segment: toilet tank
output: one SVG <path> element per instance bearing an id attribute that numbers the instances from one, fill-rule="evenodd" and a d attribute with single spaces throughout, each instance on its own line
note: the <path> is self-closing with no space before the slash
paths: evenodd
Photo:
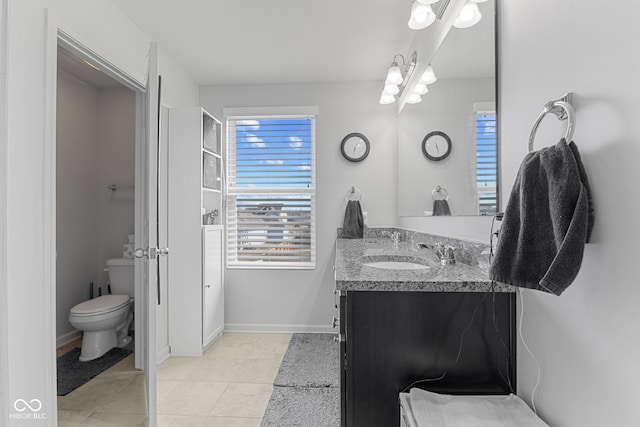
<path id="1" fill-rule="evenodd" d="M 109 281 L 111 289 L 111 293 L 115 295 L 128 295 L 133 298 L 134 294 L 134 285 L 135 281 L 134 276 L 134 259 L 115 258 L 106 260 L 106 270 L 108 273 Z"/>

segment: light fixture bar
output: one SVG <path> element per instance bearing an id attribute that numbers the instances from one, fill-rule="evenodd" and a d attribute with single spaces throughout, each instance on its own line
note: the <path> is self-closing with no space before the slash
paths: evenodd
<path id="1" fill-rule="evenodd" d="M 443 16 L 446 10 L 449 5 L 451 0 L 442 0 L 438 6 L 439 6 L 438 10 L 435 11 L 436 17 L 436 18 L 440 20 Z"/>
<path id="2" fill-rule="evenodd" d="M 382 104 L 390 104 L 396 101 L 395 94 L 399 98 L 402 94 L 416 67 L 417 61 L 417 52 L 414 51 L 408 61 L 405 62 L 403 55 L 399 54 L 395 56 L 387 73 L 387 77 L 385 81 L 381 95 L 380 102 Z M 396 61 L 397 56 L 398 57 L 402 58 L 403 64 L 401 68 Z M 398 76 L 398 70 L 401 74 Z"/>

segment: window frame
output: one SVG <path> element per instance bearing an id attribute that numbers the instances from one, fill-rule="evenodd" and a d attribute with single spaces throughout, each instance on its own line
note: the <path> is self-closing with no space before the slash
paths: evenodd
<path id="1" fill-rule="evenodd" d="M 478 215 L 483 216 L 494 216 L 499 210 L 499 200 L 498 185 L 499 179 L 498 175 L 499 171 L 498 158 L 498 140 L 497 123 L 498 117 L 495 102 L 477 102 L 474 106 L 474 132 L 476 159 L 476 164 L 475 183 L 477 202 Z M 495 124 L 494 128 L 493 139 L 495 147 L 495 169 L 493 170 L 495 179 L 495 186 L 480 186 L 478 182 L 478 164 L 477 162 L 480 146 L 478 142 L 478 116 L 493 116 Z M 486 193 L 494 194 L 495 208 L 494 212 L 483 213 L 480 202 L 482 198 L 481 194 Z"/>
<path id="2" fill-rule="evenodd" d="M 225 157 L 227 178 L 233 176 L 232 170 L 235 166 L 230 157 L 231 145 L 235 143 L 234 128 L 233 122 L 240 120 L 260 120 L 311 119 L 311 156 L 310 160 L 311 174 L 311 184 L 309 188 L 291 187 L 257 188 L 235 187 L 229 178 L 225 180 L 225 203 L 227 207 L 225 234 L 225 240 L 227 247 L 226 268 L 231 269 L 308 270 L 316 268 L 316 244 L 317 240 L 316 223 L 316 199 L 317 195 L 316 164 L 316 133 L 317 107 L 268 107 L 246 108 L 225 108 L 224 113 L 226 132 Z M 310 195 L 310 229 L 309 233 L 310 243 L 310 261 L 285 261 L 281 262 L 269 261 L 241 261 L 233 254 L 232 245 L 238 246 L 237 227 L 232 231 L 231 221 L 237 221 L 238 217 L 229 206 L 235 205 L 234 197 L 243 196 L 266 196 L 273 195 L 274 200 L 283 197 L 299 195 Z M 264 228 L 266 234 L 270 228 Z M 233 239 L 233 234 L 237 235 Z"/>

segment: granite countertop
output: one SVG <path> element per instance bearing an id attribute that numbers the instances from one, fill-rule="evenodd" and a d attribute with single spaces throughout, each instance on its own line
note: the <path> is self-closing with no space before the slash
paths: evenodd
<path id="1" fill-rule="evenodd" d="M 491 290 L 491 281 L 488 276 L 488 264 L 472 265 L 458 261 L 454 264 L 442 265 L 433 250 L 418 248 L 412 243 L 401 241 L 396 249 L 390 238 L 378 237 L 377 238 L 347 239 L 337 238 L 336 243 L 335 278 L 337 290 L 356 291 L 409 291 L 432 292 L 483 292 Z M 427 269 L 407 270 L 383 269 L 363 265 L 366 263 L 385 260 L 414 262 L 429 266 Z M 515 287 L 495 282 L 494 288 L 495 292 L 515 292 Z"/>

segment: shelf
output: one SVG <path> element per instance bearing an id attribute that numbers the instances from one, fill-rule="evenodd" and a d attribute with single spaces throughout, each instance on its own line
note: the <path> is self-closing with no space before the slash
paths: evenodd
<path id="1" fill-rule="evenodd" d="M 220 194 L 221 192 L 222 191 L 218 189 L 214 189 L 203 187 L 202 186 L 202 191 L 207 192 Z"/>
<path id="2" fill-rule="evenodd" d="M 211 149 L 203 148 L 202 149 L 203 152 L 213 156 L 220 159 L 223 157 L 218 153 L 217 153 Z"/>

